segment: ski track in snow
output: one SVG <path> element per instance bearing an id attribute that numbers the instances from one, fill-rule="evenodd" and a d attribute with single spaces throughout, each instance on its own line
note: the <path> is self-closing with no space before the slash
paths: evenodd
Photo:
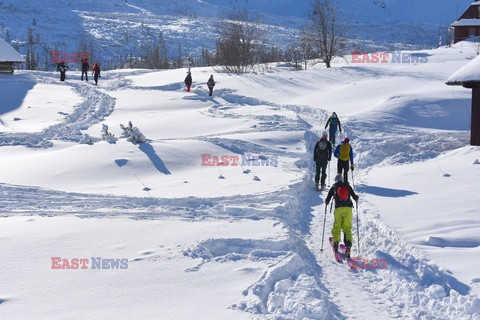
<path id="1" fill-rule="evenodd" d="M 198 136 L 198 140 L 206 141 L 237 153 L 249 152 L 274 154 L 298 159 L 295 164 L 304 174 L 304 180 L 276 193 L 205 199 L 191 197 L 179 199 L 140 198 L 69 193 L 32 187 L 1 184 L 0 205 L 4 217 L 15 215 L 31 215 L 52 216 L 70 214 L 82 217 L 112 217 L 123 215 L 136 219 L 174 218 L 191 220 L 204 219 L 257 219 L 274 218 L 287 227 L 290 241 L 230 239 L 208 239 L 184 251 L 184 255 L 202 259 L 202 263 L 186 272 L 197 272 L 205 263 L 231 261 L 244 259 L 268 261 L 269 266 L 260 279 L 243 290 L 244 300 L 229 307 L 252 313 L 258 319 L 364 319 L 366 314 L 374 314 L 381 319 L 444 319 L 446 315 L 458 319 L 480 319 L 480 302 L 477 297 L 468 294 L 469 287 L 457 280 L 446 270 L 439 268 L 382 224 L 374 207 L 362 199 L 360 205 L 361 257 L 367 259 L 388 259 L 388 270 L 348 270 L 346 265 L 335 263 L 328 241 L 332 220 L 331 214 L 327 213 L 324 252 L 320 252 L 324 210 L 323 195 L 313 191 L 313 166 L 311 153 L 318 137 L 315 127 L 326 122 L 327 112 L 306 106 L 280 105 L 236 94 L 230 90 L 217 90 L 212 105 L 205 114 L 212 117 L 255 119 L 259 124 L 250 130 L 226 132 L 220 135 Z M 382 163 L 404 163 L 407 156 L 412 162 L 433 158 L 441 152 L 465 145 L 467 138 L 463 133 L 430 133 L 424 130 L 398 126 L 383 126 L 372 121 L 367 123 L 350 119 L 342 126 L 352 141 L 357 158 L 365 167 L 355 173 L 357 186 L 370 167 Z M 120 77 L 102 91 L 91 85 L 68 83 L 78 94 L 85 98 L 62 123 L 50 127 L 39 133 L 1 133 L 0 145 L 18 145 L 47 148 L 52 146 L 52 140 L 79 141 L 83 138 L 81 131 L 103 120 L 114 111 L 115 101 L 107 92 L 124 88 L 143 89 L 130 86 L 130 81 Z M 304 131 L 306 153 L 302 149 L 298 153 L 268 147 L 227 137 L 232 134 L 258 133 L 262 131 Z M 297 114 L 297 119 L 274 115 L 240 115 L 234 111 L 241 105 L 260 106 L 290 110 Z M 36 82 L 54 83 L 50 74 L 35 73 Z M 181 83 L 147 89 L 151 90 L 183 90 Z M 188 99 L 207 100 L 206 93 L 194 91 L 197 95 Z M 368 137 L 364 132 L 379 131 L 383 134 Z M 392 143 L 402 136 L 402 144 Z"/>
<path id="2" fill-rule="evenodd" d="M 115 99 L 99 90 L 95 87 L 88 84 L 79 84 L 66 82 L 77 94 L 86 99 L 75 107 L 73 113 L 66 115 L 63 122 L 49 127 L 38 133 L 0 133 L 0 146 L 13 145 L 20 145 L 33 148 L 45 148 L 53 146 L 51 140 L 58 140 L 78 142 L 82 141 L 83 135 L 81 131 L 103 120 L 114 111 Z M 47 73 L 37 72 L 32 75 L 37 82 L 50 84 L 57 83 L 57 79 Z"/>

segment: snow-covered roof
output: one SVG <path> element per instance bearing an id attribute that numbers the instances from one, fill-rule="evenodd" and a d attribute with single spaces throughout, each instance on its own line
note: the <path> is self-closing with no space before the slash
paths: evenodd
<path id="1" fill-rule="evenodd" d="M 21 62 L 25 61 L 25 60 L 22 55 L 19 54 L 15 49 L 2 39 L 0 37 L 0 62 Z"/>
<path id="2" fill-rule="evenodd" d="M 447 85 L 463 85 L 467 84 L 480 83 L 480 55 L 471 61 L 451 75 L 446 82 Z"/>
<path id="3" fill-rule="evenodd" d="M 480 26 L 480 19 L 460 19 L 451 24 L 452 27 L 467 26 Z M 480 5 L 480 2 L 479 3 Z"/>

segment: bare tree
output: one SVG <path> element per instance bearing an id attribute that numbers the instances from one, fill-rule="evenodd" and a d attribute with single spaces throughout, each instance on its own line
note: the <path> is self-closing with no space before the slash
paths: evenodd
<path id="1" fill-rule="evenodd" d="M 88 58 L 90 62 L 91 62 L 95 61 L 96 57 L 95 56 L 95 51 L 96 45 L 94 42 L 93 38 L 87 38 L 86 36 L 82 36 L 79 43 L 78 52 L 78 53 L 83 56 L 79 57 L 79 62 L 81 61 L 83 57 L 84 57 Z M 86 57 L 85 54 L 89 54 Z"/>
<path id="2" fill-rule="evenodd" d="M 331 61 L 336 57 L 342 55 L 346 45 L 346 33 L 345 26 L 340 23 L 337 12 L 332 0 L 312 0 L 312 13 L 309 15 L 310 25 L 308 32 L 312 42 L 313 47 L 317 52 L 319 58 L 326 64 L 327 68 L 331 68 Z"/>
<path id="3" fill-rule="evenodd" d="M 8 43 L 12 42 L 11 41 L 11 38 L 9 29 L 7 28 L 5 31 L 5 36 L 4 40 Z"/>
<path id="4" fill-rule="evenodd" d="M 172 62 L 172 68 L 176 69 L 178 68 L 182 68 L 183 66 L 184 59 L 182 51 L 182 47 L 181 44 L 178 44 L 178 47 L 177 56 Z"/>
<path id="5" fill-rule="evenodd" d="M 300 47 L 295 42 L 294 44 L 287 48 L 287 49 L 284 54 L 284 58 L 286 62 L 289 66 L 294 68 L 294 70 L 301 70 L 302 68 L 301 64 L 302 62 L 302 56 Z"/>
<path id="6" fill-rule="evenodd" d="M 27 33 L 25 45 L 26 46 L 25 59 L 25 69 L 30 70 L 37 70 L 39 65 L 39 58 L 38 51 L 34 48 L 36 47 L 35 42 L 33 36 L 33 32 L 31 28 L 27 28 Z"/>
<path id="7" fill-rule="evenodd" d="M 451 47 L 454 41 L 454 35 L 453 28 L 452 30 L 449 26 L 448 28 L 445 28 L 444 34 L 446 45 L 446 46 Z"/>
<path id="8" fill-rule="evenodd" d="M 309 60 L 317 58 L 317 54 L 314 48 L 314 44 L 312 40 L 315 37 L 312 35 L 313 31 L 305 28 L 301 28 L 300 33 L 299 41 L 299 45 L 301 53 L 301 59 L 304 64 L 304 69 L 307 70 L 307 68 Z"/>
<path id="9" fill-rule="evenodd" d="M 214 56 L 206 47 L 202 47 L 202 49 L 200 55 L 196 60 L 195 65 L 200 66 L 198 67 L 211 66 L 214 64 Z"/>
<path id="10" fill-rule="evenodd" d="M 242 73 L 247 72 L 249 68 L 255 64 L 256 48 L 261 44 L 262 32 L 258 25 L 258 19 L 252 19 L 251 15 L 247 9 L 239 9 L 235 8 L 226 14 L 226 17 L 221 20 L 218 27 L 219 38 L 216 44 L 216 52 L 217 64 L 221 65 L 226 71 L 236 73 Z"/>
<path id="11" fill-rule="evenodd" d="M 157 42 L 152 42 L 145 48 L 143 53 L 141 57 L 142 61 L 140 64 L 141 67 L 152 69 L 168 69 L 169 66 L 166 43 L 162 33 L 160 33 Z"/>

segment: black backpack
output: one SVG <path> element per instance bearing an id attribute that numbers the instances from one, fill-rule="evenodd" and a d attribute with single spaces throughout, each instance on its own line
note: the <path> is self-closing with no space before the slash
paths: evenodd
<path id="1" fill-rule="evenodd" d="M 328 141 L 323 139 L 322 139 L 318 141 L 317 146 L 317 159 L 326 159 L 328 156 Z"/>

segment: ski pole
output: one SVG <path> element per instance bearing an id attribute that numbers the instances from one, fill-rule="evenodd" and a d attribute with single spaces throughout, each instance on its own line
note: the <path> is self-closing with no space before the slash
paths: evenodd
<path id="1" fill-rule="evenodd" d="M 354 190 L 355 188 L 354 177 L 353 170 L 351 170 L 352 180 L 352 186 Z"/>
<path id="2" fill-rule="evenodd" d="M 359 229 L 359 225 L 358 208 L 358 202 L 356 202 L 356 207 L 357 223 L 357 239 L 358 249 L 358 253 L 360 253 L 360 244 Z"/>
<path id="3" fill-rule="evenodd" d="M 330 161 L 328 161 L 328 187 L 330 187 Z"/>
<path id="4" fill-rule="evenodd" d="M 324 219 L 323 226 L 322 239 L 321 248 L 321 252 L 323 252 L 324 236 L 325 229 L 326 219 L 327 209 L 328 205 L 325 205 L 325 210 Z"/>

